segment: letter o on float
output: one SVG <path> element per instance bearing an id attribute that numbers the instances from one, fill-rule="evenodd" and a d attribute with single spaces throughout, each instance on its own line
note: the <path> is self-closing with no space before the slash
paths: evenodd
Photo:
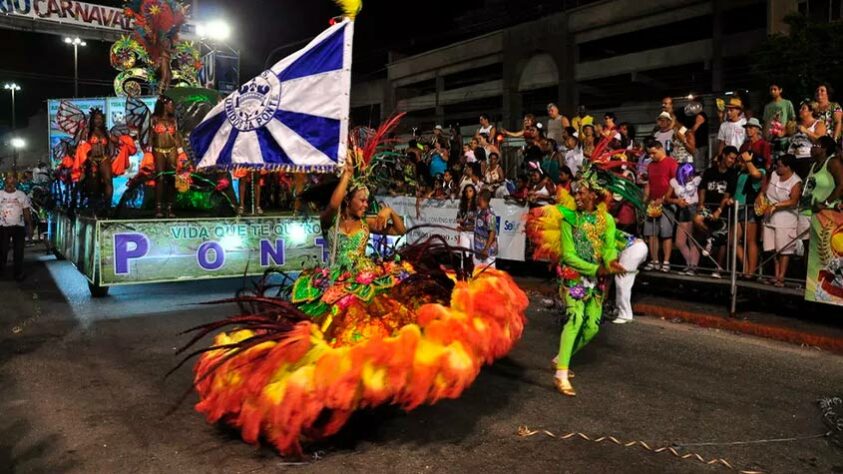
<path id="1" fill-rule="evenodd" d="M 219 270 L 225 264 L 225 252 L 222 246 L 216 242 L 206 242 L 201 244 L 197 250 L 197 262 L 202 269 L 209 271 Z M 210 254 L 213 254 L 213 260 L 209 260 Z"/>

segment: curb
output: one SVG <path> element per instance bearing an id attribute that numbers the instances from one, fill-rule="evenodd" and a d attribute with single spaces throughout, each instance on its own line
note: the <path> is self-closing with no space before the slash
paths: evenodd
<path id="1" fill-rule="evenodd" d="M 701 327 L 719 329 L 795 344 L 815 347 L 832 352 L 843 355 L 843 339 L 802 332 L 779 326 L 775 326 L 734 319 L 719 315 L 698 313 L 643 303 L 633 305 L 634 312 L 650 316 L 662 318 L 667 320 L 678 319 Z"/>

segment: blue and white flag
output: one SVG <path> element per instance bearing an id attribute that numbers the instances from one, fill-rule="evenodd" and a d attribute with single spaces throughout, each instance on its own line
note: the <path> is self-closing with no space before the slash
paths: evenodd
<path id="1" fill-rule="evenodd" d="M 343 164 L 346 157 L 351 76 L 353 21 L 347 20 L 331 26 L 302 49 L 278 62 L 273 67 L 246 83 L 214 107 L 190 135 L 190 142 L 198 162 L 197 168 L 216 168 L 229 169 L 243 167 L 294 172 L 331 172 Z"/>

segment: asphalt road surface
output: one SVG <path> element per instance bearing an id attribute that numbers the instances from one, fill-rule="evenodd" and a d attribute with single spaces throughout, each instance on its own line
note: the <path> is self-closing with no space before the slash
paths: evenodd
<path id="1" fill-rule="evenodd" d="M 176 335 L 180 330 L 225 316 L 231 308 L 196 306 L 200 302 L 231 295 L 240 283 L 233 280 L 115 288 L 107 299 L 90 300 L 82 277 L 67 263 L 45 257 L 29 266 L 29 277 L 22 285 L 4 278 L 0 286 L 0 472 L 170 473 L 241 472 L 588 472 L 731 472 L 726 467 L 649 452 L 639 446 L 626 447 L 577 439 L 559 440 L 542 435 L 518 437 L 519 425 L 558 433 L 579 432 L 595 437 L 611 435 L 622 441 L 642 440 L 654 448 L 674 444 L 742 441 L 810 436 L 826 432 L 815 403 L 820 396 L 843 395 L 843 358 L 826 353 L 642 317 L 625 326 L 605 324 L 594 342 L 574 358 L 578 398 L 567 398 L 553 391 L 549 361 L 557 347 L 559 330 L 554 312 L 531 306 L 526 334 L 509 357 L 484 370 L 471 389 L 460 398 L 406 413 L 389 407 L 359 414 L 339 436 L 308 448 L 320 459 L 302 464 L 290 463 L 268 448 L 245 445 L 232 430 L 208 425 L 192 408 L 194 394 L 168 414 L 191 383 L 191 368 L 185 367 L 165 381 L 162 376 L 175 364 L 174 349 L 185 340 Z M 694 452 L 706 459 L 724 459 L 737 468 L 786 473 L 818 472 L 843 473 L 843 450 L 822 437 L 787 442 L 681 447 L 680 453 Z"/>

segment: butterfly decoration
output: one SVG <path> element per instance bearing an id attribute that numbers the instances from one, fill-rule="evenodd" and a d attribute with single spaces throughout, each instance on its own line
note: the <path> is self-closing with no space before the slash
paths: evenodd
<path id="1" fill-rule="evenodd" d="M 56 123 L 60 129 L 72 137 L 73 146 L 77 144 L 82 140 L 84 133 L 87 128 L 87 123 L 88 119 L 82 110 L 71 102 L 62 99 L 59 106 L 56 117 Z"/>
<path id="2" fill-rule="evenodd" d="M 126 126 L 131 130 L 136 132 L 136 137 L 139 142 L 142 149 L 144 149 L 148 146 L 150 141 L 151 119 L 151 112 L 145 103 L 137 97 L 128 97 L 126 102 L 125 115 Z"/>

